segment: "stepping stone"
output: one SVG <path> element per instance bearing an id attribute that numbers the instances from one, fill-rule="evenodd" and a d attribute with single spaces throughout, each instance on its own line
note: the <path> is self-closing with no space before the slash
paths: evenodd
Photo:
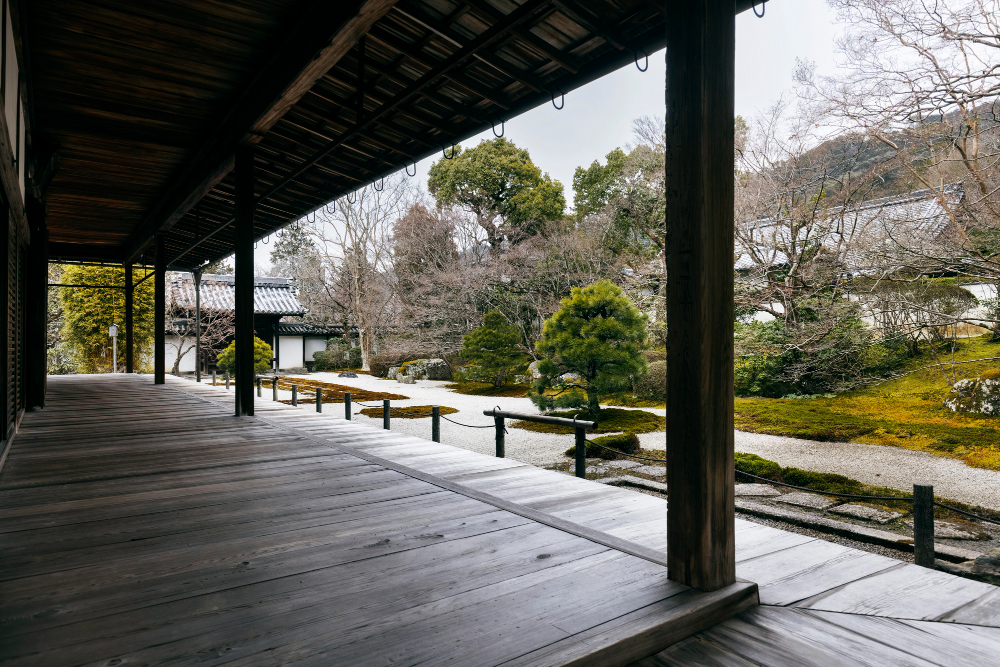
<path id="1" fill-rule="evenodd" d="M 629 473 L 639 473 L 653 476 L 659 478 L 665 478 L 665 466 L 647 465 L 636 467 L 629 469 Z"/>
<path id="2" fill-rule="evenodd" d="M 782 495 L 779 491 L 772 486 L 767 484 L 749 483 L 737 484 L 735 487 L 735 494 L 737 497 L 742 496 L 765 496 L 772 497 Z"/>
<path id="3" fill-rule="evenodd" d="M 864 520 L 871 521 L 881 524 L 885 524 L 902 516 L 904 513 L 871 507 L 866 505 L 852 503 L 838 506 L 828 510 L 833 513 Z"/>
<path id="4" fill-rule="evenodd" d="M 798 506 L 816 509 L 825 509 L 836 503 L 823 496 L 804 492 L 796 492 L 783 495 L 774 499 L 778 502 Z"/>
<path id="5" fill-rule="evenodd" d="M 628 469 L 640 467 L 642 464 L 638 462 L 629 460 L 614 460 L 608 461 L 603 465 L 619 469 Z"/>
<path id="6" fill-rule="evenodd" d="M 599 483 L 625 487 L 632 486 L 667 493 L 667 485 L 664 483 L 637 477 L 633 475 L 623 475 L 621 476 L 613 477 L 596 480 Z"/>
<path id="7" fill-rule="evenodd" d="M 975 540 L 982 539 L 978 536 L 949 523 L 941 521 L 934 521 L 934 538 L 965 540 Z M 908 519 L 905 523 L 912 528 L 913 526 L 913 519 Z"/>

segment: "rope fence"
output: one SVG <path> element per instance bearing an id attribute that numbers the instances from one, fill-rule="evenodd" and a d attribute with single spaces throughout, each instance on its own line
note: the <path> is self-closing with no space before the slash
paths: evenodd
<path id="1" fill-rule="evenodd" d="M 914 484 L 914 494 L 909 496 L 861 495 L 826 491 L 770 479 L 736 469 L 736 475 L 771 485 L 848 500 L 878 501 L 885 502 L 899 501 L 913 503 L 913 545 L 916 565 L 933 568 L 935 559 L 934 538 L 934 506 L 978 521 L 1000 526 L 1000 521 L 933 500 L 933 486 L 924 484 Z M 552 424 L 573 428 L 575 436 L 575 473 L 577 477 L 586 478 L 586 458 L 588 446 L 611 452 L 626 459 L 648 462 L 666 466 L 666 459 L 631 454 L 586 438 L 586 431 L 597 427 L 596 422 L 541 415 L 531 415 L 501 411 L 499 407 L 484 411 L 484 415 L 494 417 L 494 424 L 480 425 L 468 424 L 440 415 L 440 406 L 432 406 L 432 440 L 440 443 L 440 420 L 443 419 L 458 426 L 475 429 L 494 428 L 496 433 L 496 457 L 505 458 L 506 419 Z M 356 401 L 352 403 L 367 408 L 383 408 L 383 429 L 390 429 L 391 408 L 389 399 L 384 399 L 381 405 Z M 350 392 L 344 392 L 345 419 L 350 420 L 352 401 Z M 410 412 L 395 407 L 397 416 L 423 418 L 429 415 Z M 317 412 L 321 412 L 322 398 L 321 390 L 317 389 L 316 404 Z M 277 382 L 272 383 L 274 401 L 278 401 Z M 261 393 L 261 383 L 259 378 L 257 383 L 258 397 Z M 293 402 L 297 393 L 297 386 L 293 384 Z"/>

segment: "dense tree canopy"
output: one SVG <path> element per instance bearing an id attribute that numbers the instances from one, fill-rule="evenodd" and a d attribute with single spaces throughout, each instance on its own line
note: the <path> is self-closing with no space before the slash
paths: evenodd
<path id="1" fill-rule="evenodd" d="M 506 320 L 502 314 L 496 311 L 491 311 L 484 316 L 482 325 L 465 335 L 461 356 L 472 364 L 469 374 L 472 379 L 488 381 L 496 387 L 502 387 L 529 359 L 522 349 L 520 332 Z"/>
<path id="2" fill-rule="evenodd" d="M 440 206 L 456 205 L 474 214 L 479 224 L 485 231 L 491 247 L 499 247 L 504 239 L 515 242 L 543 231 L 546 223 L 561 218 L 565 205 L 562 183 L 553 180 L 533 163 L 527 151 L 501 137 L 466 150 L 456 147 L 454 158 L 439 160 L 430 168 L 428 186 Z"/>
<path id="3" fill-rule="evenodd" d="M 124 289 L 59 288 L 63 312 L 62 338 L 68 346 L 77 371 L 83 373 L 108 372 L 112 370 L 112 342 L 107 330 L 111 324 L 118 324 L 121 333 L 118 348 L 118 367 L 123 370 L 125 363 L 124 325 Z M 154 315 L 154 290 L 153 279 L 144 281 L 135 288 L 133 300 L 134 353 L 138 367 L 142 365 L 152 352 Z M 67 284 L 124 286 L 125 277 L 123 268 L 108 266 L 73 266 L 67 266 L 62 274 L 62 283 Z M 137 268 L 133 270 L 133 282 L 137 283 L 147 275 L 145 269 Z"/>

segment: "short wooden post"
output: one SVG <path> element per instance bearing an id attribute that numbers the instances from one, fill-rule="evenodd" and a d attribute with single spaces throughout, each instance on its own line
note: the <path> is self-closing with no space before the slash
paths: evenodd
<path id="1" fill-rule="evenodd" d="M 390 430 L 390 399 L 383 399 L 383 428 L 386 430 Z"/>
<path id="2" fill-rule="evenodd" d="M 504 425 L 504 418 L 499 416 L 494 416 L 495 426 L 496 432 L 495 436 L 496 444 L 496 457 L 501 458 L 505 457 Z"/>
<path id="3" fill-rule="evenodd" d="M 292 393 L 291 404 L 293 406 L 297 406 L 297 385 L 293 384 L 291 389 Z"/>
<path id="4" fill-rule="evenodd" d="M 316 409 L 317 413 L 322 413 L 322 389 L 317 387 L 316 392 Z"/>
<path id="5" fill-rule="evenodd" d="M 216 386 L 217 384 L 217 371 L 213 369 L 212 374 L 212 386 Z"/>
<path id="6" fill-rule="evenodd" d="M 929 484 L 913 484 L 913 498 L 914 561 L 916 565 L 933 569 L 935 564 L 933 486 Z"/>
<path id="7" fill-rule="evenodd" d="M 432 406 L 432 442 L 440 442 L 440 406 Z"/>
<path id="8" fill-rule="evenodd" d="M 345 411 L 345 420 L 351 420 L 351 412 L 352 408 L 351 403 L 351 393 L 346 391 L 344 395 Z"/>
<path id="9" fill-rule="evenodd" d="M 580 478 L 586 478 L 586 433 L 584 428 L 580 427 L 575 427 L 575 475 Z"/>
<path id="10" fill-rule="evenodd" d="M 278 377 L 274 376 L 272 379 L 272 387 L 273 401 L 278 401 Z"/>
<path id="11" fill-rule="evenodd" d="M 226 371 L 225 376 L 225 387 L 228 391 L 230 388 L 230 375 L 229 371 Z"/>
<path id="12" fill-rule="evenodd" d="M 262 379 L 259 375 L 256 379 L 257 389 L 257 395 L 258 397 L 262 397 Z"/>

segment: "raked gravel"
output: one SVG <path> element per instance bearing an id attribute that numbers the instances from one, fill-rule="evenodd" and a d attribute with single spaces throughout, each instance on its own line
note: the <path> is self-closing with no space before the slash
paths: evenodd
<path id="1" fill-rule="evenodd" d="M 841 474 L 866 483 L 910 491 L 914 482 L 932 483 L 936 495 L 971 504 L 1000 510 L 1000 472 L 969 467 L 957 460 L 894 447 L 838 442 L 822 442 L 735 431 L 735 451 L 756 454 L 785 466 Z M 539 414 L 538 409 L 526 398 L 500 398 L 463 395 L 444 388 L 448 381 L 422 381 L 409 385 L 365 375 L 354 378 L 339 378 L 336 373 L 314 373 L 303 377 L 365 389 L 407 395 L 409 400 L 392 401 L 392 405 L 405 409 L 407 405 L 440 405 L 454 407 L 459 411 L 446 417 L 466 424 L 492 427 L 492 419 L 482 413 L 496 406 L 505 411 Z M 568 461 L 563 452 L 573 444 L 572 435 L 547 434 L 509 428 L 505 441 L 506 457 L 543 467 Z M 488 454 L 495 453 L 494 428 L 466 428 L 452 423 L 442 418 L 441 442 Z M 391 430 L 429 439 L 431 426 L 430 418 L 416 419 L 392 419 Z M 648 449 L 665 449 L 665 432 L 639 434 L 642 447 Z M 354 420 L 380 428 L 381 418 L 371 418 L 358 414 L 362 406 L 354 405 Z M 324 411 L 343 417 L 343 404 L 324 405 Z M 279 398 L 290 399 L 290 391 L 280 391 Z M 665 409 L 646 409 L 664 416 Z M 264 398 L 270 397 L 270 390 L 264 389 Z M 315 406 L 307 405 L 302 408 L 312 410 Z"/>

